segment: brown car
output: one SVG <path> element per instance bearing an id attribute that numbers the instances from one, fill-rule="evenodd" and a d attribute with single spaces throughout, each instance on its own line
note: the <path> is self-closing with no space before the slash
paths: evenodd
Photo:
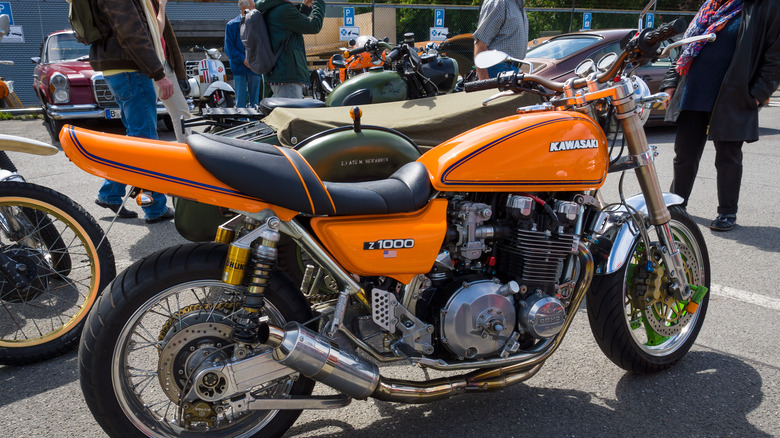
<path id="1" fill-rule="evenodd" d="M 557 81 L 562 81 L 575 76 L 574 69 L 583 60 L 590 58 L 597 62 L 602 56 L 610 52 L 621 53 L 620 42 L 630 33 L 634 34 L 637 30 L 627 29 L 610 29 L 578 32 L 559 35 L 545 41 L 528 51 L 525 60 L 531 62 L 534 67 L 534 73 Z M 636 71 L 636 75 L 646 82 L 652 94 L 659 91 L 661 81 L 665 73 L 671 65 L 678 52 L 673 52 L 672 58 L 658 59 L 641 67 Z M 664 109 L 656 109 L 650 114 L 653 119 L 663 118 Z"/>

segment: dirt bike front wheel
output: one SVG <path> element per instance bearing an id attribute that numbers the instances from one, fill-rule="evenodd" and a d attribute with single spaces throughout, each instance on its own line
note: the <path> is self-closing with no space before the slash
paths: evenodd
<path id="1" fill-rule="evenodd" d="M 78 343 L 85 318 L 100 292 L 115 276 L 115 264 L 112 249 L 99 225 L 84 209 L 67 197 L 53 190 L 33 184 L 18 182 L 2 182 L 0 186 L 0 251 L 16 264 L 13 269 L 22 274 L 26 281 L 26 285 L 18 286 L 11 281 L 10 271 L 0 273 L 0 364 L 20 365 L 50 358 L 68 351 Z"/>
<path id="2" fill-rule="evenodd" d="M 666 269 L 660 256 L 653 251 L 647 249 L 641 239 L 637 239 L 629 258 L 620 269 L 611 274 L 595 276 L 587 295 L 587 307 L 590 326 L 597 343 L 608 358 L 625 370 L 640 374 L 655 372 L 668 368 L 680 360 L 690 349 L 703 325 L 708 305 L 709 294 L 705 296 L 693 314 L 685 309 L 687 302 L 675 300 L 666 289 Z M 688 282 L 692 285 L 710 287 L 710 265 L 705 241 L 697 225 L 681 207 L 675 205 L 669 209 L 671 214 L 670 224 L 673 236 L 683 258 Z"/>
<path id="3" fill-rule="evenodd" d="M 111 436 L 187 436 L 218 437 L 281 436 L 300 415 L 301 410 L 248 411 L 240 408 L 242 397 L 279 397 L 311 394 L 314 382 L 291 370 L 290 375 L 259 383 L 246 394 L 222 394 L 226 387 L 218 380 L 208 389 L 211 399 L 184 397 L 197 384 L 191 380 L 200 368 L 226 362 L 238 354 L 232 335 L 241 307 L 245 287 L 228 285 L 220 280 L 228 246 L 211 243 L 175 246 L 156 253 L 134 264 L 120 274 L 98 301 L 96 311 L 90 314 L 79 353 L 80 379 L 87 404 L 101 427 Z M 286 321 L 306 322 L 312 315 L 309 306 L 287 277 L 277 271 L 271 276 L 260 320 L 282 327 Z M 259 353 L 269 348 L 258 345 Z"/>

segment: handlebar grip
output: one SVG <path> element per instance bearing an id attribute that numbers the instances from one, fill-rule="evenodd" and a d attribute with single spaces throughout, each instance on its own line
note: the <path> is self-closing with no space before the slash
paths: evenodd
<path id="1" fill-rule="evenodd" d="M 359 47 L 354 49 L 348 50 L 349 55 L 352 56 L 357 55 L 363 53 L 367 51 L 367 49 L 366 45 Z"/>
<path id="2" fill-rule="evenodd" d="M 490 78 L 490 79 L 474 81 L 475 82 L 469 82 L 464 84 L 464 92 L 472 92 L 498 88 L 498 78 Z"/>
<path id="3" fill-rule="evenodd" d="M 661 43 L 665 40 L 684 32 L 687 28 L 687 25 L 681 17 L 671 22 L 663 24 L 659 28 L 650 31 L 644 34 L 644 43 L 651 47 Z"/>
<path id="4" fill-rule="evenodd" d="M 393 50 L 388 53 L 385 57 L 385 63 L 389 64 L 396 60 L 396 59 L 400 54 L 401 53 L 399 49 L 398 48 L 394 48 Z"/>

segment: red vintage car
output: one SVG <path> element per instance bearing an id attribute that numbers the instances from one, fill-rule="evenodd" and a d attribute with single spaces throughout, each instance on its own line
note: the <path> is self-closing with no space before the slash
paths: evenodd
<path id="1" fill-rule="evenodd" d="M 88 61 L 90 47 L 77 41 L 72 30 L 64 30 L 50 33 L 42 43 L 40 57 L 31 58 L 35 65 L 33 86 L 42 106 L 44 118 L 51 130 L 52 138 L 56 141 L 63 124 L 85 119 L 120 120 L 121 116 L 119 108 L 101 73 L 93 70 Z M 159 117 L 165 117 L 167 113 L 164 106 L 158 100 L 157 111 Z"/>

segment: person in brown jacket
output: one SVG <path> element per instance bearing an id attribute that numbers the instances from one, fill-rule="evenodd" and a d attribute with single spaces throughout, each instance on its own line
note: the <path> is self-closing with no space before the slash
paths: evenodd
<path id="1" fill-rule="evenodd" d="M 157 138 L 156 124 L 157 120 L 155 83 L 159 88 L 161 100 L 170 98 L 174 91 L 174 84 L 166 77 L 164 66 L 165 57 L 155 11 L 151 0 L 90 0 L 94 23 L 103 37 L 90 46 L 90 65 L 97 71 L 102 71 L 106 82 L 114 95 L 121 111 L 121 118 L 128 135 L 153 139 Z M 120 217 L 128 218 L 137 217 L 137 213 L 123 208 L 126 185 L 105 179 L 95 200 L 96 204 L 114 211 Z M 142 206 L 148 224 L 173 219 L 173 210 L 168 207 L 165 195 L 151 192 L 152 204 Z"/>

